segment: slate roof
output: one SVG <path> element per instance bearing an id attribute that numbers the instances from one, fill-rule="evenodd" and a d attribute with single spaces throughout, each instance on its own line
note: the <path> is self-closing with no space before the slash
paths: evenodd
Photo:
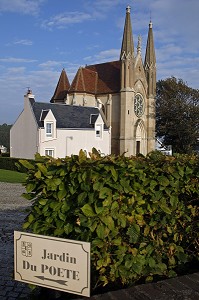
<path id="1" fill-rule="evenodd" d="M 85 129 L 93 128 L 93 124 L 91 124 L 91 116 L 94 115 L 99 115 L 100 113 L 99 109 L 94 107 L 73 106 L 64 104 L 44 103 L 38 102 L 34 102 L 32 105 L 33 112 L 34 114 L 39 127 L 43 127 L 44 126 L 42 121 L 41 120 L 41 116 L 44 116 L 43 111 L 51 110 L 53 114 L 56 119 L 56 127 L 59 128 L 64 128 Z M 105 123 L 103 128 L 107 129 L 108 128 Z"/>

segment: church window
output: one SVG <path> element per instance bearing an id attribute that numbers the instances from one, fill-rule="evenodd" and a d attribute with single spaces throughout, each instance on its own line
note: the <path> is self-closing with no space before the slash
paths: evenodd
<path id="1" fill-rule="evenodd" d="M 134 111 L 137 117 L 141 117 L 143 115 L 144 111 L 144 100 L 141 94 L 137 94 L 135 95 L 134 104 Z"/>

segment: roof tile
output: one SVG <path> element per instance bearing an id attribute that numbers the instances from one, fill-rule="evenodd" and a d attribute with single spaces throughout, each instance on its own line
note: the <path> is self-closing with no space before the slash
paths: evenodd
<path id="1" fill-rule="evenodd" d="M 70 85 L 65 69 L 63 69 L 60 76 L 59 80 L 54 93 L 53 97 L 52 97 L 50 102 L 52 103 L 55 102 L 63 102 L 63 101 L 67 94 L 70 87 Z"/>

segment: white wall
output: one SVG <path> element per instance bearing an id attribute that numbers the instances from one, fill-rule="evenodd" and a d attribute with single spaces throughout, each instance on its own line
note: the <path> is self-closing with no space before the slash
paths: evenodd
<path id="1" fill-rule="evenodd" d="M 32 109 L 28 96 L 24 96 L 24 109 L 16 121 L 13 125 L 10 131 L 10 155 L 11 157 L 22 158 L 34 158 L 34 156 L 37 151 L 38 141 L 38 137 L 37 139 L 38 134 L 37 131 L 38 131 L 36 122 L 32 113 Z"/>
<path id="2" fill-rule="evenodd" d="M 57 129 L 57 137 L 58 138 L 46 141 L 44 139 L 40 146 L 40 154 L 45 156 L 45 149 L 50 149 L 54 150 L 55 156 L 56 157 L 64 158 L 66 156 L 70 156 L 73 154 L 78 154 L 81 149 L 87 151 L 87 153 L 91 151 L 93 147 L 105 154 L 110 154 L 110 134 L 108 130 L 104 131 L 103 130 L 102 139 L 95 137 L 95 129 L 88 130 L 90 129 L 79 130 L 81 129 L 76 130 L 76 129 L 72 130 L 72 129 L 68 130 L 64 129 Z M 44 134 L 44 129 L 41 129 L 41 136 L 45 135 Z"/>

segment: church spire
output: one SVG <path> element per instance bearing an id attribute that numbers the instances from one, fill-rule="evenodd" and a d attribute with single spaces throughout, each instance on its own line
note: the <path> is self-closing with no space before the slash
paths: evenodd
<path id="1" fill-rule="evenodd" d="M 150 19 L 149 27 L 147 43 L 146 50 L 144 66 L 147 80 L 148 84 L 148 93 L 149 97 L 151 96 L 155 96 L 156 92 L 156 60 L 154 43 L 153 34 L 152 23 Z"/>
<path id="2" fill-rule="evenodd" d="M 65 70 L 64 68 L 62 71 L 58 82 L 53 96 L 50 101 L 52 103 L 64 103 L 69 89 L 70 88 L 70 84 Z"/>
<path id="3" fill-rule="evenodd" d="M 120 60 L 123 60 L 127 58 L 133 58 L 134 56 L 134 46 L 133 41 L 132 30 L 130 14 L 130 6 L 127 6 L 126 11 L 126 16 L 124 29 L 123 36 L 122 46 L 121 49 Z"/>

